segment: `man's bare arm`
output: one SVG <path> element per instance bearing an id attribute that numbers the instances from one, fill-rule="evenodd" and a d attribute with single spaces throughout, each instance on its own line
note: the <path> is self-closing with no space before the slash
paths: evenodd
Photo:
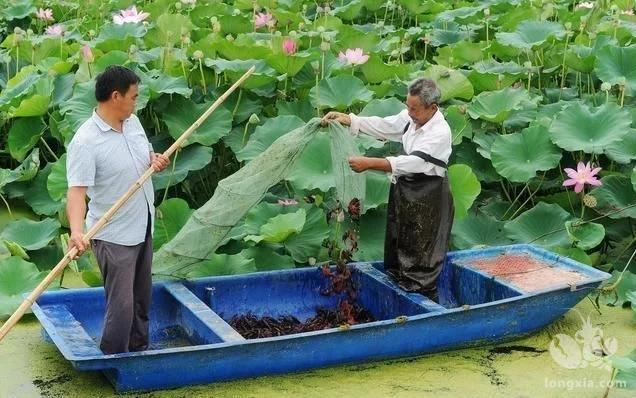
<path id="1" fill-rule="evenodd" d="M 84 221 L 86 213 L 86 197 L 87 187 L 83 186 L 73 186 L 68 189 L 67 196 L 67 202 L 66 209 L 71 231 L 71 235 L 69 243 L 69 250 L 77 246 L 79 256 L 87 249 L 87 242 L 84 241 Z"/>

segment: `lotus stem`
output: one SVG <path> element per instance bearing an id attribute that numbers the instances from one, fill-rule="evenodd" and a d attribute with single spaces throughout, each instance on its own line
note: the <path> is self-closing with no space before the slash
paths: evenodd
<path id="1" fill-rule="evenodd" d="M 248 121 L 245 125 L 243 134 L 242 138 L 242 142 L 243 146 L 244 147 L 246 143 L 247 131 L 250 123 Z"/>
<path id="2" fill-rule="evenodd" d="M 177 162 L 178 155 L 180 151 L 177 150 L 174 157 L 171 171 L 166 188 L 165 188 L 161 203 L 162 203 L 166 200 L 167 196 L 172 180 L 175 170 Z"/>
<path id="3" fill-rule="evenodd" d="M 238 110 L 242 97 L 243 90 L 239 89 L 237 101 L 232 112 L 233 119 Z"/>
<path id="4" fill-rule="evenodd" d="M 44 137 L 40 137 L 40 140 L 45 147 L 57 162 L 59 159 L 56 155 L 52 150 L 50 147 L 43 138 Z"/>
<path id="5" fill-rule="evenodd" d="M 505 218 L 509 211 L 510 211 L 521 196 L 523 194 L 524 190 L 528 188 L 529 184 L 529 180 L 523 187 L 522 189 L 517 196 L 516 196 L 514 200 L 510 205 L 502 217 L 503 218 Z"/>
<path id="6" fill-rule="evenodd" d="M 13 221 L 15 219 L 11 211 L 11 209 L 7 201 L 2 194 L 0 194 L 0 198 L 4 203 L 6 207 L 10 217 Z"/>
<path id="7" fill-rule="evenodd" d="M 205 78 L 202 65 L 202 59 L 200 59 L 198 60 L 199 66 L 199 70 L 201 78 L 203 88 L 204 92 L 204 97 L 207 92 L 207 87 Z"/>
<path id="8" fill-rule="evenodd" d="M 566 64 L 565 66 L 566 57 L 569 41 L 570 36 L 569 33 L 566 37 L 565 47 L 564 49 L 562 65 L 562 75 L 560 87 L 561 91 L 559 95 L 559 99 L 561 99 L 561 93 L 564 87 L 565 78 L 566 74 Z"/>

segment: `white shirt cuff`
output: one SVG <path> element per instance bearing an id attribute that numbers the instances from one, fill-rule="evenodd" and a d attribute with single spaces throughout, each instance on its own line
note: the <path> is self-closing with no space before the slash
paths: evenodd
<path id="1" fill-rule="evenodd" d="M 396 183 L 397 182 L 397 178 L 399 175 L 397 172 L 397 158 L 392 156 L 388 156 L 390 157 L 386 157 L 386 158 L 389 162 L 391 166 L 391 172 L 386 174 L 392 183 Z"/>
<path id="2" fill-rule="evenodd" d="M 360 121 L 358 116 L 350 112 L 349 116 L 351 121 L 349 128 L 351 134 L 358 136 L 360 129 Z"/>

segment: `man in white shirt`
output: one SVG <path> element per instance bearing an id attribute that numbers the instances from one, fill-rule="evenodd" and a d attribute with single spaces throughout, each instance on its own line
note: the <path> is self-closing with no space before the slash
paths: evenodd
<path id="1" fill-rule="evenodd" d="M 391 186 L 388 209 L 384 262 L 387 273 L 396 279 L 401 287 L 409 291 L 418 291 L 434 300 L 438 299 L 436 283 L 443 265 L 449 241 L 454 212 L 453 202 L 446 175 L 447 163 L 451 153 L 452 142 L 451 131 L 438 106 L 441 96 L 440 90 L 432 79 L 419 78 L 409 86 L 405 110 L 396 115 L 385 117 L 364 117 L 336 112 L 329 112 L 323 119 L 323 124 L 335 121 L 348 126 L 353 134 L 361 132 L 381 140 L 397 141 L 402 143 L 403 151 L 402 155 L 376 158 L 362 156 L 349 158 L 349 164 L 354 171 L 377 170 L 390 173 Z"/>

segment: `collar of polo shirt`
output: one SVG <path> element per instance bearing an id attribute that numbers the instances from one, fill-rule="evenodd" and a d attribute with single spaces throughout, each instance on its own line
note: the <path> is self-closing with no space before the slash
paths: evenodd
<path id="1" fill-rule="evenodd" d="M 111 130 L 115 131 L 112 127 L 97 114 L 96 109 L 97 108 L 93 108 L 92 119 L 102 132 L 106 132 Z M 123 123 L 127 123 L 130 119 L 130 117 L 123 121 Z"/>

